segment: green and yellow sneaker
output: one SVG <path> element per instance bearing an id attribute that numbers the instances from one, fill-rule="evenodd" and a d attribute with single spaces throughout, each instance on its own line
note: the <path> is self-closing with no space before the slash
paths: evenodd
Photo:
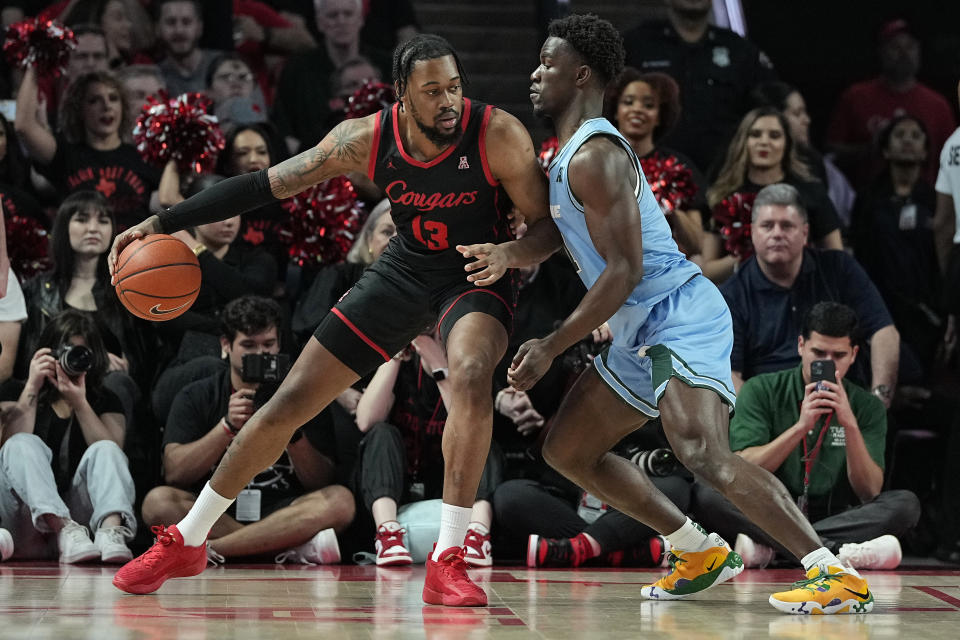
<path id="1" fill-rule="evenodd" d="M 840 566 L 814 567 L 807 572 L 807 579 L 794 583 L 792 590 L 773 594 L 769 599 L 771 605 L 784 613 L 815 615 L 869 613 L 873 608 L 874 600 L 866 582 L 854 569 Z"/>
<path id="2" fill-rule="evenodd" d="M 641 588 L 641 597 L 654 600 L 671 600 L 680 599 L 702 591 L 734 577 L 743 571 L 744 567 L 741 557 L 718 535 L 714 533 L 709 535 L 712 546 L 705 550 L 693 552 L 689 551 L 671 550 L 669 561 L 671 572 L 653 584 Z"/>

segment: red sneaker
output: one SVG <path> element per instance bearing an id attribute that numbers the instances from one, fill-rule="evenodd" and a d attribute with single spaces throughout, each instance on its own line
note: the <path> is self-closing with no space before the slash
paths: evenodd
<path id="1" fill-rule="evenodd" d="M 531 533 L 528 539 L 527 556 L 527 567 L 578 567 L 592 557 L 592 550 L 589 543 L 582 533 L 572 538 L 547 538 Z"/>
<path id="2" fill-rule="evenodd" d="M 467 565 L 464 560 L 464 551 L 462 547 L 451 547 L 442 552 L 441 559 L 436 562 L 432 560 L 432 552 L 426 561 L 426 576 L 423 592 L 423 600 L 428 604 L 452 606 L 487 606 L 487 596 L 484 590 L 471 581 L 467 573 Z"/>
<path id="3" fill-rule="evenodd" d="M 464 542 L 464 561 L 469 565 L 475 567 L 488 567 L 493 565 L 492 548 L 489 534 L 481 534 L 471 527 L 466 534 Z"/>
<path id="4" fill-rule="evenodd" d="M 151 527 L 156 536 L 155 542 L 145 553 L 125 564 L 116 574 L 113 580 L 114 586 L 123 591 L 135 594 L 145 594 L 155 592 L 167 579 L 199 575 L 207 565 L 206 543 L 196 547 L 185 546 L 181 535 L 174 524 L 169 527 L 160 526 Z"/>
<path id="5" fill-rule="evenodd" d="M 376 566 L 395 566 L 412 564 L 412 557 L 404 542 L 405 529 L 401 528 L 392 531 L 381 525 L 378 529 L 375 540 L 376 556 Z"/>

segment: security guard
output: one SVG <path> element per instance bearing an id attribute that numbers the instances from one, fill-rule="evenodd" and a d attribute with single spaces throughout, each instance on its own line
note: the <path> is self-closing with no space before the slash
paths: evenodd
<path id="1" fill-rule="evenodd" d="M 772 65 L 764 53 L 752 43 L 729 30 L 708 24 L 712 0 L 666 0 L 668 20 L 641 25 L 624 33 L 627 64 L 643 71 L 659 71 L 671 75 L 679 85 L 682 108 L 680 121 L 662 143 L 689 155 L 696 165 L 706 170 L 725 153 L 725 146 L 742 117 L 750 108 L 749 92 L 758 84 L 776 80 Z"/>

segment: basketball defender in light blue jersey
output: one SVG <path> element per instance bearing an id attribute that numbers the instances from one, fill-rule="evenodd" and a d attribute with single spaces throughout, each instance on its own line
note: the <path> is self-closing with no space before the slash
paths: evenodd
<path id="1" fill-rule="evenodd" d="M 643 175 L 639 161 L 625 138 L 603 117 L 585 120 L 560 150 L 549 167 L 551 215 L 562 235 L 565 248 L 585 286 L 590 290 L 607 267 L 606 261 L 598 252 L 589 233 L 583 205 L 571 191 L 568 166 L 574 156 L 588 140 L 596 136 L 606 136 L 622 146 L 634 169 L 631 180 L 640 215 L 643 276 L 624 303 L 608 321 L 614 339 L 612 345 L 593 361 L 597 371 L 610 388 L 626 402 L 650 418 L 660 417 L 657 405 L 671 377 L 677 377 L 688 385 L 713 390 L 733 410 L 735 398 L 731 376 L 732 323 L 726 302 L 715 286 L 701 275 L 700 268 L 686 259 L 673 240 L 671 230 Z"/>
<path id="2" fill-rule="evenodd" d="M 714 487 L 801 560 L 808 577 L 792 590 L 770 596 L 772 606 L 793 613 L 868 612 L 874 603 L 864 581 L 824 547 L 781 483 L 768 471 L 731 452 L 728 439 L 729 415 L 735 403 L 730 372 L 732 333 L 729 311 L 717 289 L 677 250 L 668 225 L 642 175 L 638 159 L 622 136 L 601 118 L 604 87 L 623 68 L 622 38 L 610 23 L 595 16 L 572 15 L 551 23 L 539 64 L 531 76 L 531 99 L 536 113 L 552 118 L 561 147 L 549 170 L 552 225 L 545 218 L 532 221 L 528 236 L 514 242 L 459 248 L 465 256 L 479 258 L 467 267 L 474 282 L 487 285 L 509 266 L 519 266 L 533 252 L 522 248 L 525 242 L 539 243 L 557 229 L 588 290 L 578 307 L 547 337 L 528 341 L 520 347 L 508 372 L 508 381 L 519 390 L 527 390 L 543 376 L 553 359 L 607 320 L 614 336 L 613 345 L 579 378 L 562 403 L 544 443 L 543 455 L 553 467 L 600 499 L 664 534 L 672 546 L 671 572 L 639 591 L 650 599 L 678 599 L 694 594 L 739 574 L 743 561 L 719 535 L 706 533 L 669 501 L 634 464 L 609 452 L 618 441 L 658 414 L 675 454 L 688 469 Z"/>

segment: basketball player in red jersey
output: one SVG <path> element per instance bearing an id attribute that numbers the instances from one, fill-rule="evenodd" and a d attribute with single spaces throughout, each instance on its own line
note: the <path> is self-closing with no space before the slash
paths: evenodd
<path id="1" fill-rule="evenodd" d="M 426 603 L 459 606 L 486 606 L 487 594 L 467 577 L 462 546 L 492 433 L 492 375 L 507 346 L 515 291 L 504 269 L 540 261 L 560 246 L 560 236 L 549 217 L 546 179 L 538 164 L 529 134 L 514 116 L 462 96 L 463 72 L 455 50 L 443 38 L 422 34 L 399 46 L 394 54 L 393 73 L 399 102 L 369 117 L 341 122 L 314 148 L 266 170 L 228 179 L 118 235 L 109 257 L 112 272 L 119 252 L 136 238 L 212 222 L 293 195 L 316 183 L 353 171 L 364 171 L 387 193 L 398 232 L 383 255 L 322 322 L 275 395 L 243 426 L 186 518 L 174 525 L 157 529 L 157 542 L 145 553 L 120 569 L 113 583 L 131 594 L 154 592 L 167 578 L 197 575 L 206 565 L 205 539 L 212 526 L 254 475 L 275 461 L 298 429 L 359 378 L 403 349 L 428 326 L 438 323 L 446 346 L 452 401 L 442 440 L 445 470 L 440 538 L 428 561 L 423 597 Z M 511 201 L 526 218 L 530 228 L 524 243 L 499 244 L 497 266 L 487 266 L 484 258 L 468 264 L 457 245 L 509 241 L 506 211 Z"/>

